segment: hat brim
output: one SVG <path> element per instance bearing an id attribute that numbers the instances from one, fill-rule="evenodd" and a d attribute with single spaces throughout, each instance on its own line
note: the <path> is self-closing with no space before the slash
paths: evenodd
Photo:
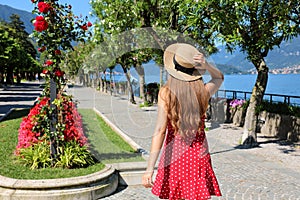
<path id="1" fill-rule="evenodd" d="M 173 61 L 173 58 L 176 53 L 178 48 L 185 48 L 190 51 L 191 51 L 192 55 L 195 55 L 200 53 L 196 48 L 188 44 L 180 43 L 175 43 L 177 44 L 173 44 L 167 47 L 164 53 L 164 64 L 165 68 L 170 75 L 177 79 L 185 81 L 193 81 L 201 78 L 203 74 L 204 74 L 206 70 L 203 70 L 195 69 L 193 74 L 191 75 L 185 73 L 177 70 L 175 69 L 175 65 Z"/>

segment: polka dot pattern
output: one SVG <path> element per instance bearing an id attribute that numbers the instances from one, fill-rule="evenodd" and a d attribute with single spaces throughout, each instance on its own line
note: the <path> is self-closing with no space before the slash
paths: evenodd
<path id="1" fill-rule="evenodd" d="M 213 171 L 205 133 L 203 129 L 192 136 L 183 139 L 179 134 L 174 135 L 174 130 L 169 122 L 168 124 L 167 134 L 159 164 L 157 174 L 152 189 L 152 193 L 163 199 L 175 200 L 179 199 L 192 200 L 210 199 L 212 195 L 221 196 L 221 192 L 217 180 Z"/>

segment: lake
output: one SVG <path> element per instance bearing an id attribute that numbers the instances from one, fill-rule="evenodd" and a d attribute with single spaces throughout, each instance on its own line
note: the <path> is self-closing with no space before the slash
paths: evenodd
<path id="1" fill-rule="evenodd" d="M 267 93 L 285 95 L 300 96 L 300 74 L 269 74 L 269 77 L 266 92 Z M 225 75 L 224 82 L 220 89 L 223 90 L 234 90 L 247 92 L 251 92 L 253 87 L 256 80 L 257 74 L 249 74 L 247 75 Z M 148 83 L 155 82 L 159 82 L 159 75 L 149 75 L 145 74 L 145 82 Z M 126 79 L 123 75 L 121 76 L 114 76 L 115 81 L 126 81 Z M 209 75 L 204 75 L 204 81 L 206 82 L 210 79 Z M 138 77 L 135 76 L 135 81 L 138 81 Z M 138 84 L 135 85 L 138 87 Z"/>

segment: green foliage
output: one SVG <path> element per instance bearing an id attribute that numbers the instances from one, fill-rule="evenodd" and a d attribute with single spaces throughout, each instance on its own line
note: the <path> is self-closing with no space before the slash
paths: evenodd
<path id="1" fill-rule="evenodd" d="M 138 106 L 142 108 L 143 107 L 149 107 L 153 105 L 153 103 L 151 103 L 148 101 L 144 101 L 143 103 Z"/>
<path id="2" fill-rule="evenodd" d="M 96 161 L 88 150 L 86 146 L 79 146 L 76 141 L 69 141 L 60 146 L 60 152 L 58 160 L 55 164 L 55 167 L 66 168 L 70 169 L 90 166 L 91 165 L 95 165 Z M 31 169 L 47 168 L 52 166 L 52 160 L 50 156 L 50 144 L 46 141 L 42 141 L 42 142 L 35 144 L 30 147 L 20 149 L 19 161 L 23 164 Z"/>
<path id="3" fill-rule="evenodd" d="M 41 142 L 36 144 L 31 146 L 32 147 L 24 148 L 20 149 L 20 162 L 26 166 L 30 167 L 30 169 L 34 169 L 51 167 L 50 149 L 50 145 L 45 141 L 43 141 Z"/>
<path id="4" fill-rule="evenodd" d="M 261 113 L 259 112 L 266 111 L 272 113 L 287 115 L 291 116 L 300 117 L 300 107 L 286 104 L 286 103 L 279 102 L 275 103 L 271 103 L 268 101 L 264 101 L 257 107 L 256 112 L 257 113 Z"/>
<path id="5" fill-rule="evenodd" d="M 0 64 L 2 68 L 1 70 L 4 75 L 5 73 L 7 77 L 6 79 L 7 83 L 13 83 L 13 73 L 17 75 L 21 74 L 25 72 L 38 72 L 39 70 L 35 61 L 36 55 L 36 50 L 35 50 L 32 42 L 29 38 L 29 34 L 25 30 L 25 28 L 23 23 L 18 15 L 11 15 L 11 23 L 0 22 L 0 56 Z"/>
<path id="6" fill-rule="evenodd" d="M 76 141 L 70 141 L 65 143 L 64 144 L 64 145 L 60 147 L 60 151 L 63 152 L 58 156 L 60 157 L 56 164 L 55 163 L 56 167 L 68 168 L 72 168 L 85 167 L 95 164 L 96 161 L 88 150 L 89 149 L 85 146 L 80 147 Z"/>

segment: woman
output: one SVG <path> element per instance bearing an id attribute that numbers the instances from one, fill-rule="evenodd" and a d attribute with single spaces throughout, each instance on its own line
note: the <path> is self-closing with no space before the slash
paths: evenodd
<path id="1" fill-rule="evenodd" d="M 164 57 L 164 61 L 165 67 L 169 74 L 169 78 L 167 82 L 159 91 L 158 104 L 158 118 L 152 141 L 149 159 L 147 168 L 142 178 L 142 184 L 147 188 L 152 187 L 152 193 L 158 196 L 162 199 L 168 199 L 172 200 L 183 199 L 189 200 L 210 199 L 212 195 L 221 196 L 221 194 L 212 166 L 204 129 L 204 121 L 209 99 L 218 89 L 221 85 L 224 78 L 222 73 L 217 69 L 207 62 L 203 54 L 199 52 L 196 48 L 188 44 L 177 43 L 171 45 L 165 50 Z M 152 180 L 155 164 L 158 157 L 164 141 L 164 147 L 161 155 L 156 177 L 153 184 Z M 204 84 L 202 80 L 202 75 L 207 71 L 211 74 L 211 79 L 208 83 Z"/>

